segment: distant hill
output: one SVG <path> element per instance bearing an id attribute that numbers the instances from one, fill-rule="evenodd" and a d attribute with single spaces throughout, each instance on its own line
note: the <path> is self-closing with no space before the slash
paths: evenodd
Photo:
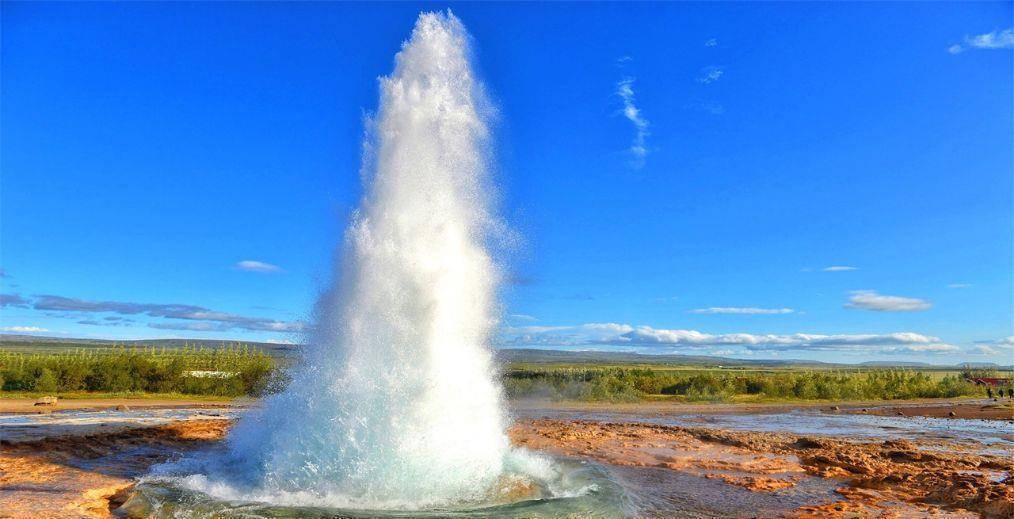
<path id="1" fill-rule="evenodd" d="M 501 349 L 495 353 L 499 361 L 511 363 L 550 364 L 556 363 L 575 364 L 650 364 L 657 365 L 662 364 L 704 366 L 745 367 L 775 367 L 798 366 L 829 367 L 836 365 L 817 361 L 780 359 L 737 359 L 713 356 L 662 354 L 664 355 L 623 352 L 593 351 L 570 351 L 535 349 Z"/>
<path id="2" fill-rule="evenodd" d="M 946 370 L 955 370 L 967 366 L 975 368 L 994 368 L 1004 371 L 1014 370 L 1014 366 L 1001 366 L 994 363 L 975 362 L 961 363 L 952 366 L 906 361 L 869 361 L 856 364 L 830 363 L 809 360 L 787 359 L 738 359 L 723 357 L 691 355 L 662 355 L 625 352 L 591 351 L 570 351 L 535 349 L 503 349 L 496 352 L 497 359 L 502 362 L 520 364 L 604 364 L 627 365 L 671 365 L 678 366 L 778 368 L 790 367 L 823 369 L 888 368 L 900 368 Z"/>
<path id="3" fill-rule="evenodd" d="M 911 367 L 915 368 L 926 367 L 933 367 L 934 365 L 925 362 L 905 361 L 869 361 L 858 364 L 862 366 L 877 367 Z"/>

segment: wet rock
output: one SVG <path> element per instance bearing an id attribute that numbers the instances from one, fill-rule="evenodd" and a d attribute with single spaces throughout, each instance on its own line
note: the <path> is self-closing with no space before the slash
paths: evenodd
<path id="1" fill-rule="evenodd" d="M 130 409 L 127 405 L 121 404 L 120 404 L 115 407 L 116 412 L 117 411 L 121 411 L 123 412 L 130 411 Z"/>
<path id="2" fill-rule="evenodd" d="M 949 411 L 951 412 L 948 412 L 948 416 L 951 417 L 955 417 L 956 415 L 957 414 L 953 411 Z"/>

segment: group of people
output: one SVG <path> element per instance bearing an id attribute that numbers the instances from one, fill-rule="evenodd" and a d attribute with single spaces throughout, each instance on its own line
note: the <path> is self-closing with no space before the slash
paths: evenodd
<path id="1" fill-rule="evenodd" d="M 1006 394 L 1009 399 L 1014 399 L 1014 386 L 1006 388 Z M 1004 398 L 1004 388 L 997 388 L 997 398 Z M 989 399 L 994 399 L 994 393 L 992 388 L 987 388 L 987 394 Z"/>

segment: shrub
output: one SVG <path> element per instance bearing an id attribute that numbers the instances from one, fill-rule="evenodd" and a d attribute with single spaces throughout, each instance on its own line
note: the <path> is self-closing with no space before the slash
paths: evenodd
<path id="1" fill-rule="evenodd" d="M 273 359 L 261 351 L 239 346 L 225 348 L 207 349 L 186 348 L 173 350 L 148 348 L 118 348 L 111 351 L 77 351 L 68 353 L 46 354 L 17 353 L 0 350 L 0 388 L 7 391 L 63 392 L 79 391 L 180 393 L 225 396 L 258 395 L 264 392 L 275 370 Z M 220 372 L 223 376 L 201 377 L 191 375 L 192 371 Z"/>

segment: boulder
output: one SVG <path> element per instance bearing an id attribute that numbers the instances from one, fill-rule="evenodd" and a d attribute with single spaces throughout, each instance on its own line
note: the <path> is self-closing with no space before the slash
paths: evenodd
<path id="1" fill-rule="evenodd" d="M 34 404 L 36 406 L 54 406 L 57 404 L 58 398 L 54 396 L 43 396 L 38 399 Z"/>

